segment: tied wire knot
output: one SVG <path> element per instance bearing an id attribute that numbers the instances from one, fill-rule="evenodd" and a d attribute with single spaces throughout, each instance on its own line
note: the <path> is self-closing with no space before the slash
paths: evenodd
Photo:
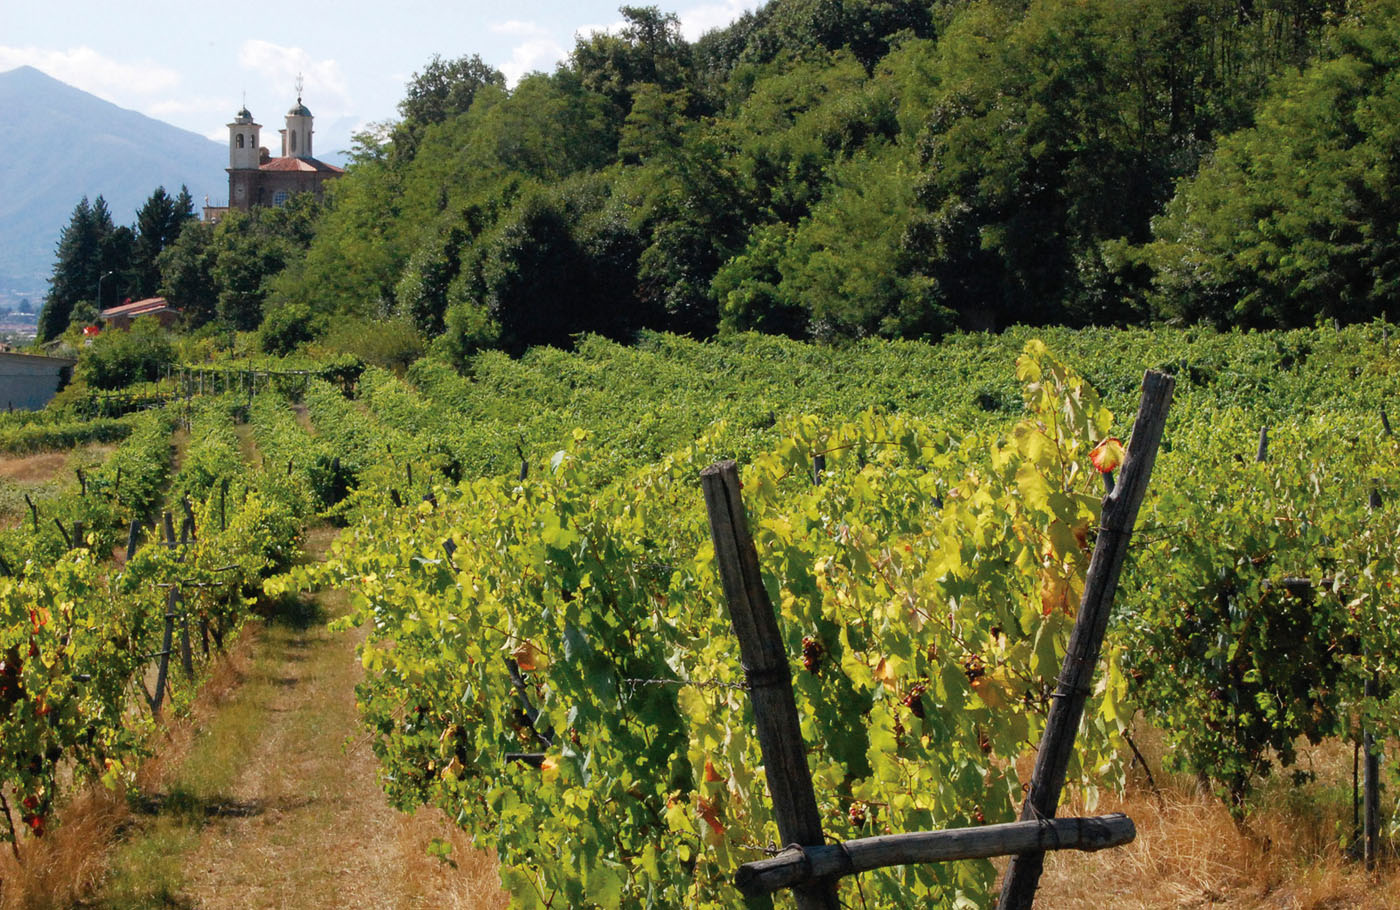
<path id="1" fill-rule="evenodd" d="M 1060 835 L 1059 830 L 1053 823 L 1053 817 L 1045 817 L 1037 810 L 1035 820 L 1042 835 L 1042 841 L 1047 839 L 1054 845 L 1050 848 L 1057 850 L 1062 848 L 1063 842 Z"/>

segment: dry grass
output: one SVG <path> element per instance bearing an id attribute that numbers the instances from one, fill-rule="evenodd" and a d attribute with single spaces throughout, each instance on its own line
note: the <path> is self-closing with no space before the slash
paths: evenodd
<path id="1" fill-rule="evenodd" d="M 20 484 L 35 485 L 49 482 L 59 475 L 68 463 L 69 454 L 66 450 L 56 452 L 46 452 L 24 456 L 8 456 L 0 461 L 0 477 Z"/>
<path id="2" fill-rule="evenodd" d="M 11 850 L 0 852 L 0 910 L 51 910 L 83 906 L 108 877 L 112 848 L 139 822 L 125 793 L 109 791 L 95 783 L 82 789 L 57 811 L 57 824 L 44 839 L 22 838 L 20 846 L 22 862 L 17 863 Z M 226 654 L 212 663 L 204 685 L 187 718 L 169 718 L 150 744 L 154 754 L 139 769 L 135 786 L 138 792 L 162 791 L 190 752 L 200 726 L 218 713 L 240 684 L 250 664 L 256 633 L 244 632 Z"/>
<path id="3" fill-rule="evenodd" d="M 1256 801 L 1243 826 L 1237 825 L 1220 800 L 1196 792 L 1195 781 L 1160 771 L 1161 745 L 1149 734 L 1144 749 L 1162 790 L 1155 795 L 1140 774 L 1135 776 L 1124 797 L 1100 800 L 1093 813 L 1122 811 L 1134 819 L 1139 835 L 1131 845 L 1090 855 L 1069 851 L 1049 855 L 1037 907 L 1082 910 L 1107 906 L 1129 910 L 1215 907 L 1251 910 L 1359 910 L 1363 908 L 1400 908 L 1400 869 L 1391 856 L 1373 876 L 1345 854 L 1342 843 L 1351 830 L 1351 747 L 1335 741 L 1301 749 L 1299 766 L 1316 774 L 1315 781 L 1297 787 L 1286 779 L 1271 780 L 1256 795 Z M 1073 805 L 1060 814 L 1080 814 Z"/>

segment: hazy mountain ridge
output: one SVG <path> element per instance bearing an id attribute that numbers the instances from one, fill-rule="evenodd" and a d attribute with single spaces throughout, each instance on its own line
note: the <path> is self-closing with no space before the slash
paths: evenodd
<path id="1" fill-rule="evenodd" d="M 81 196 L 104 196 L 116 224 L 133 222 L 136 210 L 157 186 L 163 185 L 174 195 L 184 183 L 200 205 L 206 194 L 219 201 L 227 194 L 227 150 L 222 144 L 139 113 L 119 107 L 52 78 L 29 66 L 0 73 L 0 109 L 5 111 L 16 140 L 0 163 L 0 299 L 27 296 L 37 304 L 45 291 L 58 236 Z"/>

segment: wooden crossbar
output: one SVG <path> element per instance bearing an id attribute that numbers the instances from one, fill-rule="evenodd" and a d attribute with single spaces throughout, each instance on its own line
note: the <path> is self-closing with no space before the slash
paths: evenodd
<path id="1" fill-rule="evenodd" d="M 833 879 L 890 866 L 986 858 L 1027 852 L 1068 849 L 1095 851 L 1130 843 L 1136 836 L 1135 826 L 1129 816 L 1118 813 L 1103 816 L 1015 822 L 929 832 L 907 833 L 855 839 L 841 843 L 802 847 L 793 845 L 775 856 L 740 866 L 735 881 L 740 891 L 751 897 L 823 879 Z"/>

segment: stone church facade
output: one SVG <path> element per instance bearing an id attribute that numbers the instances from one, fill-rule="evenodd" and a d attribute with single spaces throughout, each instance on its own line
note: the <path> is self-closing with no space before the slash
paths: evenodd
<path id="1" fill-rule="evenodd" d="M 215 221 L 229 208 L 246 211 L 258 206 L 281 206 L 293 195 L 307 192 L 322 196 L 324 183 L 343 174 L 343 169 L 318 160 L 313 156 L 313 115 L 298 97 L 296 106 L 287 113 L 281 135 L 281 156 L 271 157 L 267 148 L 261 145 L 260 135 L 261 125 L 255 122 L 246 106 L 237 113 L 233 122 L 229 124 L 229 192 L 227 208 L 205 207 L 205 221 Z"/>

